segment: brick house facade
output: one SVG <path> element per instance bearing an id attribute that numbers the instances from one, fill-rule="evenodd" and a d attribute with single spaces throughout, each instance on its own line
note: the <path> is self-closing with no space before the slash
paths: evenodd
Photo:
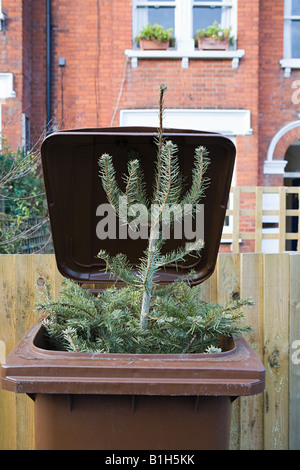
<path id="1" fill-rule="evenodd" d="M 300 173 L 300 89 L 300 2 L 296 0 L 220 0 L 216 1 L 176 0 L 155 2 L 138 0 L 78 0 L 71 2 L 64 0 L 1 0 L 0 5 L 0 101 L 1 105 L 0 120 L 3 136 L 14 146 L 36 142 L 44 133 L 49 120 L 53 128 L 88 127 L 149 124 L 157 126 L 157 88 L 162 81 L 168 84 L 166 123 L 176 127 L 185 127 L 222 132 L 234 140 L 237 148 L 235 184 L 242 186 L 295 184 Z M 173 21 L 175 45 L 165 52 L 142 52 L 137 46 L 134 39 L 138 25 L 152 16 L 164 22 Z M 211 20 L 218 19 L 232 27 L 233 43 L 229 51 L 197 51 L 193 37 L 197 18 Z"/>

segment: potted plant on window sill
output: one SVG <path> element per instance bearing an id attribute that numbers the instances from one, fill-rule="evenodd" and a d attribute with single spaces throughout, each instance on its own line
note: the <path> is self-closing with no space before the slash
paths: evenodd
<path id="1" fill-rule="evenodd" d="M 220 28 L 217 22 L 214 22 L 213 24 L 204 29 L 197 30 L 195 37 L 195 39 L 197 42 L 199 50 L 228 50 L 231 43 L 232 45 L 232 37 L 230 36 L 231 28 L 224 29 Z"/>
<path id="2" fill-rule="evenodd" d="M 148 23 L 139 33 L 136 38 L 136 40 L 139 44 L 141 50 L 166 50 L 170 47 L 170 42 L 173 29 L 167 29 L 160 25 L 156 24 L 152 25 Z"/>
<path id="3" fill-rule="evenodd" d="M 36 449 L 139 449 L 143 450 L 176 449 L 226 449 L 229 445 L 231 403 L 236 396 L 260 393 L 264 388 L 264 367 L 240 334 L 249 330 L 241 322 L 242 314 L 239 310 L 249 301 L 239 301 L 224 307 L 203 302 L 199 294 L 199 284 L 213 272 L 224 220 L 234 162 L 234 148 L 232 142 L 222 136 L 186 131 L 163 130 L 162 122 L 164 86 L 160 88 L 160 124 L 158 133 L 153 134 L 153 130 L 122 128 L 59 132 L 45 139 L 42 149 L 43 167 L 56 257 L 59 269 L 67 278 L 59 300 L 53 300 L 49 294 L 39 305 L 45 317 L 42 323 L 37 323 L 7 358 L 2 367 L 2 388 L 30 395 L 35 403 Z M 197 218 L 202 209 L 197 204 L 206 201 L 204 232 L 205 246 L 201 240 L 179 246 L 177 237 L 170 241 L 166 235 L 170 226 L 169 213 L 162 210 L 168 206 L 172 207 L 172 229 L 184 216 Z M 123 232 L 126 222 L 132 238 L 108 239 L 100 228 L 114 231 L 115 223 L 108 215 L 97 223 L 97 232 L 105 249 L 99 250 L 97 260 L 91 250 L 97 245 L 93 229 L 99 210 L 86 210 L 105 197 L 120 220 L 119 233 Z M 121 189 L 110 152 L 118 151 L 118 169 L 127 169 L 124 179 L 125 191 Z M 181 193 L 182 183 L 187 182 L 178 169 L 183 166 L 190 175 L 189 186 Z M 150 229 L 144 241 L 135 235 L 142 225 Z M 156 174 L 154 186 L 142 177 L 142 166 L 146 175 Z M 145 209 L 149 191 L 153 195 L 151 211 Z M 96 169 L 98 151 L 103 156 L 99 159 L 101 184 Z M 150 157 L 156 145 L 157 157 L 155 168 Z M 95 289 L 84 289 L 83 284 L 93 283 Z M 123 245 L 125 254 L 117 254 Z M 104 269 L 99 272 L 98 259 Z"/>

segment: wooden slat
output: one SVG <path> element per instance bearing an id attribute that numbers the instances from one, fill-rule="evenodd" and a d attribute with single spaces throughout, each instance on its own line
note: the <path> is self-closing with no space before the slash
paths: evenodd
<path id="1" fill-rule="evenodd" d="M 289 254 L 265 254 L 264 285 L 264 347 L 266 375 L 265 417 L 264 430 L 265 450 L 277 449 L 278 450 L 284 450 L 288 449 L 288 435 L 289 431 L 288 422 L 288 371 L 289 327 L 288 315 L 289 309 Z"/>
<path id="2" fill-rule="evenodd" d="M 255 306 L 245 307 L 246 323 L 252 326 L 253 331 L 247 340 L 253 349 L 262 360 L 263 358 L 263 341 L 264 337 L 263 330 L 263 314 L 264 304 L 263 300 L 264 296 L 263 281 L 264 270 L 263 265 L 264 256 L 260 253 L 255 253 L 251 254 L 241 254 L 241 298 L 245 299 L 250 297 L 255 302 Z M 250 450 L 252 449 L 259 450 L 263 449 L 264 443 L 263 411 L 264 403 L 264 395 L 261 394 L 253 396 L 240 398 L 241 406 L 240 431 L 240 450 Z"/>
<path id="3" fill-rule="evenodd" d="M 298 216 L 299 214 L 299 209 L 286 209 L 286 216 Z"/>
<path id="4" fill-rule="evenodd" d="M 35 300 L 34 273 L 34 262 L 35 258 L 28 253 L 23 255 L 15 255 L 15 300 L 16 322 L 16 336 L 15 340 L 17 344 L 35 322 L 34 306 Z M 16 400 L 17 414 L 18 418 L 17 423 L 17 450 L 25 450 L 33 448 L 34 443 L 33 438 L 34 424 L 33 403 L 26 394 L 16 394 Z"/>
<path id="5" fill-rule="evenodd" d="M 202 283 L 201 288 L 201 299 L 207 302 L 210 302 L 217 303 L 218 299 L 217 288 L 217 280 L 218 264 L 218 260 L 217 263 L 216 268 L 213 273 L 206 281 Z"/>
<path id="6" fill-rule="evenodd" d="M 15 290 L 14 265 L 15 255 L 0 255 L 0 300 L 1 304 L 0 315 L 0 339 L 3 343 L 2 348 L 7 355 L 15 345 Z M 16 411 L 16 395 L 0 389 L 0 449 L 7 450 L 16 450 L 17 442 L 16 428 L 17 424 Z"/>
<path id="7" fill-rule="evenodd" d="M 47 284 L 49 284 L 51 289 L 52 295 L 55 299 L 57 287 L 55 282 L 56 276 L 56 267 L 55 258 L 51 255 L 43 254 L 35 255 L 34 264 L 34 274 L 35 290 L 35 294 L 36 300 L 42 297 L 45 291 Z"/>
<path id="8" fill-rule="evenodd" d="M 257 186 L 256 191 L 256 204 L 255 225 L 255 252 L 261 252 L 262 244 L 262 212 L 263 214 L 262 205 L 262 188 Z"/>
<path id="9" fill-rule="evenodd" d="M 279 226 L 279 252 L 281 252 L 285 251 L 286 247 L 285 239 L 286 229 L 286 213 L 285 215 L 286 207 L 286 192 L 284 187 L 282 187 L 279 192 L 279 196 L 280 200 L 279 205 L 280 205 Z"/>
<path id="10" fill-rule="evenodd" d="M 287 193 L 292 194 L 297 194 L 299 189 L 298 187 L 285 187 Z"/>
<path id="11" fill-rule="evenodd" d="M 240 254 L 220 254 L 218 262 L 218 271 L 217 275 L 218 287 L 218 304 L 225 304 L 231 301 L 235 298 L 240 295 Z M 233 404 L 232 413 L 230 443 L 230 448 L 233 450 L 239 450 L 240 441 L 239 443 L 240 435 L 240 399 L 236 399 Z"/>
<path id="12" fill-rule="evenodd" d="M 238 253 L 239 251 L 239 217 L 240 195 L 240 191 L 239 187 L 235 187 L 233 193 L 233 224 L 232 245 L 232 252 L 234 253 Z"/>
<path id="13" fill-rule="evenodd" d="M 289 378 L 290 382 L 289 387 L 289 398 L 290 432 L 289 434 L 290 440 L 289 446 L 290 450 L 300 450 L 300 253 L 295 253 L 290 256 L 290 350 L 289 373 Z"/>

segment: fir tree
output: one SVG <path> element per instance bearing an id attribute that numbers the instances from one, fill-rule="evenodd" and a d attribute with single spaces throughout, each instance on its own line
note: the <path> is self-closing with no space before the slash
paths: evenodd
<path id="1" fill-rule="evenodd" d="M 201 285 L 191 287 L 188 282 L 179 278 L 174 283 L 154 291 L 151 300 L 151 309 L 149 314 L 147 332 L 140 329 L 140 314 L 142 302 L 140 289 L 134 289 L 129 285 L 121 288 L 111 287 L 96 295 L 80 286 L 74 281 L 65 278 L 58 301 L 52 298 L 50 289 L 46 290 L 44 299 L 38 306 L 45 316 L 43 322 L 52 349 L 81 352 L 152 354 L 211 353 L 220 352 L 220 335 L 228 337 L 234 334 L 250 333 L 250 326 L 242 324 L 243 315 L 242 308 L 252 303 L 248 300 L 237 300 L 225 306 L 201 301 Z"/>
<path id="2" fill-rule="evenodd" d="M 180 171 L 177 146 L 170 140 L 165 141 L 163 131 L 164 95 L 167 88 L 164 83 L 160 86 L 159 109 L 159 125 L 157 141 L 157 150 L 156 171 L 153 195 L 147 206 L 148 210 L 147 220 L 150 225 L 150 230 L 147 247 L 136 275 L 132 274 L 125 256 L 121 254 L 114 260 L 103 250 L 97 255 L 106 262 L 108 269 L 118 278 L 127 283 L 131 284 L 136 288 L 142 289 L 143 297 L 140 318 L 140 327 L 142 331 L 146 331 L 148 321 L 150 305 L 155 285 L 155 280 L 157 272 L 168 264 L 175 263 L 184 259 L 187 255 L 192 253 L 199 254 L 204 245 L 203 240 L 198 240 L 194 243 L 162 255 L 161 249 L 164 242 L 161 231 L 161 226 L 166 222 L 164 218 L 165 208 L 172 206 L 178 207 L 178 212 L 172 213 L 171 224 L 183 217 L 184 209 L 188 204 L 193 210 L 203 197 L 209 180 L 205 176 L 209 163 L 207 149 L 201 146 L 195 149 L 194 165 L 190 189 L 184 195 L 182 182 L 183 178 Z M 139 160 L 135 159 L 128 161 L 128 174 L 123 177 L 126 184 L 125 193 L 120 189 L 117 183 L 115 170 L 112 156 L 105 154 L 99 158 L 100 174 L 101 180 L 109 202 L 113 207 L 117 215 L 121 217 L 120 200 L 125 198 L 128 205 L 137 203 L 145 205 L 147 200 L 145 192 L 145 184 L 143 180 Z M 130 223 L 131 219 L 126 220 Z"/>
<path id="3" fill-rule="evenodd" d="M 203 240 L 198 240 L 193 244 L 162 254 L 164 241 L 161 229 L 164 218 L 164 207 L 177 204 L 178 212 L 173 213 L 171 224 L 183 217 L 185 204 L 195 208 L 203 197 L 209 180 L 205 175 L 209 162 L 207 151 L 204 147 L 196 147 L 191 184 L 189 190 L 184 190 L 179 165 L 176 145 L 172 142 L 164 140 L 163 127 L 164 97 L 166 86 L 161 84 L 159 113 L 160 123 L 157 136 L 157 151 L 156 170 L 152 198 L 148 201 L 141 167 L 137 155 L 133 155 L 128 164 L 128 173 L 122 177 L 126 185 L 123 192 L 118 185 L 112 156 L 104 153 L 99 160 L 101 180 L 109 202 L 122 219 L 122 214 L 119 205 L 124 198 L 129 207 L 133 204 L 144 204 L 147 208 L 146 222 L 149 227 L 148 244 L 140 264 L 137 269 L 133 271 L 125 255 L 120 253 L 113 257 L 102 249 L 97 256 L 105 261 L 107 270 L 126 284 L 123 288 L 113 286 L 96 295 L 70 280 L 65 280 L 58 301 L 52 298 L 50 288 L 46 289 L 44 300 L 39 302 L 38 308 L 44 315 L 43 321 L 51 347 L 55 349 L 80 352 L 123 353 L 211 353 L 220 352 L 220 335 L 226 336 L 251 332 L 251 328 L 241 322 L 243 315 L 241 308 L 252 303 L 249 299 L 232 302 L 225 306 L 205 302 L 201 300 L 201 286 L 190 286 L 192 273 L 178 279 L 169 285 L 163 287 L 158 284 L 156 278 L 158 271 L 171 263 L 177 263 L 193 252 L 198 257 L 203 246 Z M 135 215 L 129 212 L 126 222 L 132 225 Z M 151 211 L 153 204 L 157 211 Z"/>

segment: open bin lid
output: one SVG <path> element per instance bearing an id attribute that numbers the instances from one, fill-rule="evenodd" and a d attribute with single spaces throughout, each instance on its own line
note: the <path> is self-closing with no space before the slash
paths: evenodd
<path id="1" fill-rule="evenodd" d="M 70 130 L 62 131 L 51 134 L 43 142 L 41 152 L 46 192 L 54 247 L 58 269 L 64 277 L 70 278 L 82 283 L 97 284 L 98 289 L 115 281 L 109 272 L 105 272 L 105 263 L 96 256 L 102 248 L 112 255 L 125 253 L 133 267 L 138 264 L 148 241 L 144 239 L 98 238 L 96 228 L 101 218 L 97 213 L 97 208 L 102 204 L 108 203 L 99 174 L 98 160 L 103 153 L 111 154 L 116 170 L 116 177 L 121 188 L 125 188 L 121 177 L 127 172 L 127 163 L 130 158 L 130 152 L 135 150 L 140 156 L 140 161 L 150 192 L 153 188 L 157 146 L 155 140 L 158 131 L 153 128 L 122 127 Z M 191 180 L 195 149 L 201 145 L 206 147 L 209 152 L 210 164 L 206 175 L 211 180 L 203 200 L 204 208 L 204 240 L 205 244 L 200 257 L 187 257 L 185 261 L 177 266 L 169 265 L 159 273 L 159 283 L 171 282 L 192 268 L 196 273 L 193 283 L 200 283 L 209 277 L 214 270 L 219 248 L 230 189 L 235 157 L 235 147 L 231 140 L 219 134 L 185 130 L 167 129 L 164 133 L 165 138 L 173 141 L 178 147 L 178 155 L 182 173 L 186 176 L 187 189 Z M 172 250 L 188 240 L 168 239 L 165 245 L 166 251 Z"/>

